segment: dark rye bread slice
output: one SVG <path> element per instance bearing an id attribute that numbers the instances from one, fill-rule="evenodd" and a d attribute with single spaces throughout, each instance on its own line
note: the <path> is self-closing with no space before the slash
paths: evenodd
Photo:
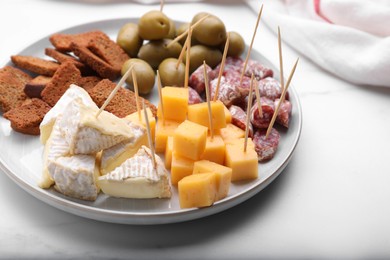
<path id="1" fill-rule="evenodd" d="M 38 74 L 38 75 L 53 76 L 57 69 L 58 69 L 59 65 L 58 63 L 40 58 L 31 56 L 15 55 L 11 56 L 11 61 L 18 67 L 29 71 Z"/>
<path id="2" fill-rule="evenodd" d="M 135 98 L 135 93 L 132 91 L 124 88 L 120 88 L 113 98 L 106 107 L 105 110 L 121 118 L 126 116 L 137 111 L 136 101 Z M 100 107 L 102 106 L 110 94 L 116 86 L 115 83 L 107 79 L 102 79 L 95 87 L 88 91 L 88 92 L 95 103 Z M 140 102 L 145 101 L 145 105 L 150 108 L 156 118 L 157 109 L 154 105 L 144 98 L 140 97 Z"/>
<path id="3" fill-rule="evenodd" d="M 97 36 L 108 37 L 104 32 L 97 30 L 93 31 L 91 31 L 83 33 L 75 34 L 53 34 L 49 39 L 52 44 L 58 51 L 63 52 L 70 52 L 72 51 L 71 44 L 73 42 L 81 46 L 87 46 L 90 40 L 96 37 Z"/>
<path id="4" fill-rule="evenodd" d="M 53 107 L 61 97 L 64 94 L 71 84 L 77 84 L 81 78 L 81 74 L 75 65 L 71 62 L 66 62 L 61 65 L 53 76 L 51 81 L 45 87 L 41 94 L 43 100 L 51 106 Z"/>
<path id="5" fill-rule="evenodd" d="M 95 76 L 85 76 L 87 77 L 82 77 L 78 82 L 78 86 L 82 87 L 83 88 L 87 91 L 89 91 L 91 89 L 102 80 L 102 78 Z"/>
<path id="6" fill-rule="evenodd" d="M 11 128 L 16 131 L 24 134 L 35 135 L 39 135 L 40 131 L 39 126 L 43 119 L 46 114 L 51 108 L 48 104 L 40 99 L 34 98 L 31 101 L 21 106 L 12 109 L 2 115 L 11 122 Z"/>
<path id="7" fill-rule="evenodd" d="M 45 54 L 50 57 L 54 59 L 59 63 L 69 62 L 73 62 L 78 69 L 79 69 L 82 74 L 86 74 L 88 75 L 92 73 L 92 69 L 90 68 L 85 64 L 81 62 L 77 59 L 69 54 L 63 53 L 55 49 L 51 48 L 45 48 Z"/>
<path id="8" fill-rule="evenodd" d="M 32 77 L 26 73 L 18 69 L 11 66 L 6 66 L 0 69 L 0 110 L 6 112 L 21 105 L 28 98 L 24 91 L 24 87 L 26 83 L 30 81 Z"/>
<path id="9" fill-rule="evenodd" d="M 24 88 L 24 92 L 28 97 L 33 98 L 41 98 L 41 93 L 45 87 L 51 80 L 52 78 L 46 76 L 40 75 L 27 82 Z"/>
<path id="10" fill-rule="evenodd" d="M 123 64 L 130 58 L 127 54 L 118 44 L 107 37 L 100 36 L 96 36 L 96 37 L 90 40 L 87 47 L 94 53 L 116 69 L 121 70 Z"/>
<path id="11" fill-rule="evenodd" d="M 120 69 L 116 68 L 109 64 L 99 57 L 86 47 L 75 43 L 71 43 L 73 53 L 83 62 L 93 69 L 99 76 L 103 78 L 107 78 L 111 80 L 114 80 L 119 77 L 121 72 Z"/>

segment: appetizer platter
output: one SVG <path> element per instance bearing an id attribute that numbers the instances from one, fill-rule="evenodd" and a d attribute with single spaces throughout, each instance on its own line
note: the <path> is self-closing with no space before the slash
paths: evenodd
<path id="1" fill-rule="evenodd" d="M 24 93 L 30 98 L 18 105 L 2 100 L 3 111 L 0 120 L 0 144 L 4 151 L 0 155 L 0 169 L 22 188 L 35 197 L 61 210 L 84 217 L 109 222 L 131 224 L 160 224 L 180 222 L 204 217 L 230 208 L 252 197 L 273 181 L 287 165 L 299 140 L 302 122 L 302 114 L 298 96 L 293 87 L 289 87 L 297 62 L 293 68 L 285 85 L 279 70 L 252 47 L 255 33 L 249 46 L 236 38 L 242 37 L 231 32 L 221 36 L 221 40 L 207 39 L 195 31 L 197 24 L 205 23 L 211 15 L 201 13 L 183 28 L 184 22 L 172 21 L 177 32 L 169 39 L 160 40 L 168 35 L 168 31 L 159 36 L 155 30 L 149 40 L 148 25 L 142 18 L 127 18 L 99 21 L 68 28 L 33 43 L 17 54 L 11 56 L 11 61 L 5 65 L 2 72 L 17 67 L 36 73 L 24 87 Z M 53 40 L 56 36 L 93 34 L 93 40 L 88 39 L 88 49 L 79 40 L 69 41 L 73 55 L 64 56 L 64 38 Z M 126 42 L 123 32 L 131 33 L 137 23 L 144 42 Z M 47 62 L 47 55 L 55 60 L 44 66 L 49 75 L 24 64 Z M 170 46 L 173 51 L 168 54 L 161 54 L 158 46 L 152 46 L 158 39 L 164 47 Z M 39 121 L 35 128 L 22 122 L 24 117 Z M 24 57 L 34 57 L 41 61 L 26 61 Z M 176 74 L 168 70 L 176 65 Z M 208 47 L 219 44 L 219 50 Z M 194 32 L 196 41 L 189 40 Z M 261 16 L 260 12 L 255 31 Z"/>

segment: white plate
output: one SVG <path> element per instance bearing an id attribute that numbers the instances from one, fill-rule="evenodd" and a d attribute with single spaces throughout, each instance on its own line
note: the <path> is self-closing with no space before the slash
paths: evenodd
<path id="1" fill-rule="evenodd" d="M 210 207 L 199 209 L 180 209 L 176 187 L 173 187 L 173 195 L 171 199 L 153 199 L 143 200 L 112 198 L 103 194 L 99 195 L 97 200 L 93 202 L 79 200 L 66 197 L 52 189 L 47 190 L 39 188 L 37 184 L 41 177 L 42 167 L 42 154 L 43 148 L 38 137 L 25 135 L 12 131 L 8 121 L 0 116 L 0 145 L 1 149 L 0 160 L 0 168 L 14 181 L 21 187 L 35 197 L 59 209 L 84 217 L 102 221 L 129 224 L 160 224 L 186 221 L 203 217 L 220 212 L 241 203 L 256 194 L 273 181 L 287 165 L 294 151 L 300 137 L 302 122 L 302 114 L 299 99 L 292 85 L 290 91 L 290 100 L 293 106 L 290 126 L 288 130 L 279 128 L 281 135 L 280 144 L 274 158 L 268 162 L 259 164 L 259 178 L 252 181 L 231 184 L 229 196 Z M 128 22 L 136 22 L 136 19 L 114 19 L 94 22 L 77 26 L 62 31 L 59 33 L 79 33 L 99 29 L 108 34 L 112 39 L 116 39 L 117 32 L 122 25 Z M 28 55 L 47 58 L 44 54 L 44 48 L 52 46 L 48 36 L 32 44 L 18 54 L 23 55 Z M 256 51 L 252 50 L 252 58 L 261 62 L 274 70 L 275 76 L 278 75 L 277 68 Z M 149 100 L 156 104 L 158 95 L 155 89 Z"/>

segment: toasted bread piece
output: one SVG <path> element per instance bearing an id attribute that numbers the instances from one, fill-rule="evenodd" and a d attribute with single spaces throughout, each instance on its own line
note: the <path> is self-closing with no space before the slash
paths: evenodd
<path id="1" fill-rule="evenodd" d="M 0 110 L 6 112 L 21 105 L 28 98 L 24 91 L 24 87 L 26 83 L 30 81 L 32 77 L 26 73 L 18 69 L 11 66 L 6 66 L 0 69 Z"/>
<path id="2" fill-rule="evenodd" d="M 24 88 L 24 92 L 28 97 L 33 98 L 41 98 L 41 93 L 45 87 L 51 80 L 52 78 L 46 76 L 40 75 L 27 82 Z"/>
<path id="3" fill-rule="evenodd" d="M 103 78 L 107 78 L 111 80 L 113 80 L 119 77 L 121 72 L 120 69 L 114 67 L 106 62 L 101 58 L 99 57 L 86 47 L 83 46 L 75 43 L 71 43 L 73 53 L 83 62 L 93 69 L 95 71 L 96 71 L 99 76 Z"/>
<path id="4" fill-rule="evenodd" d="M 51 48 L 46 48 L 45 50 L 45 54 L 50 57 L 51 57 L 56 60 L 59 64 L 66 62 L 73 62 L 83 75 L 84 74 L 91 74 L 92 70 L 92 69 L 88 67 L 88 66 L 69 54 L 63 53 L 55 49 Z"/>
<path id="5" fill-rule="evenodd" d="M 97 30 L 93 31 L 91 31 L 83 33 L 77 34 L 53 34 L 49 39 L 50 41 L 57 50 L 63 52 L 68 52 L 72 51 L 71 44 L 73 42 L 81 46 L 87 46 L 89 42 L 91 39 L 96 37 L 97 36 L 108 37 L 104 32 Z"/>
<path id="6" fill-rule="evenodd" d="M 19 107 L 14 108 L 5 113 L 4 113 L 3 117 L 11 121 L 11 128 L 16 131 L 21 133 L 33 135 L 39 135 L 40 133 L 39 126 L 45 115 L 51 108 L 48 104 L 41 100 L 42 99 L 33 98 L 30 102 Z"/>
<path id="7" fill-rule="evenodd" d="M 51 81 L 45 87 L 41 94 L 43 100 L 51 106 L 53 107 L 69 87 L 72 84 L 77 84 L 81 78 L 81 74 L 75 65 L 71 62 L 66 62 L 61 64 L 59 68 L 53 76 Z"/>
<path id="8" fill-rule="evenodd" d="M 118 117 L 122 118 L 128 115 L 137 111 L 135 96 L 134 92 L 128 89 L 120 88 L 116 94 L 110 102 L 106 107 L 105 110 L 112 113 Z M 93 101 L 100 107 L 102 106 L 117 84 L 107 79 L 102 79 L 95 87 L 88 91 Z M 150 108 L 155 117 L 158 109 L 151 103 L 149 101 L 140 97 L 140 101 L 141 103 L 145 100 L 145 105 Z"/>
<path id="9" fill-rule="evenodd" d="M 102 78 L 95 76 L 85 76 L 87 77 L 83 77 L 79 80 L 78 85 L 79 86 L 83 88 L 87 91 L 89 91 L 91 89 L 102 80 Z"/>
<path id="10" fill-rule="evenodd" d="M 120 71 L 124 62 L 131 58 L 127 54 L 117 43 L 106 37 L 101 36 L 97 36 L 91 39 L 87 46 L 90 50 L 109 64 L 115 68 Z"/>
<path id="11" fill-rule="evenodd" d="M 55 73 L 59 66 L 59 64 L 55 62 L 36 57 L 31 56 L 13 55 L 11 58 L 12 62 L 18 67 L 40 75 L 51 76 Z"/>

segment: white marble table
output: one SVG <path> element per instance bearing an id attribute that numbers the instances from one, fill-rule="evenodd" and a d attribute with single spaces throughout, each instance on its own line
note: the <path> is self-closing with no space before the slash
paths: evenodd
<path id="1" fill-rule="evenodd" d="M 327 73 L 302 56 L 293 82 L 301 100 L 304 118 L 302 136 L 294 156 L 288 166 L 272 184 L 251 199 L 227 211 L 201 219 L 183 223 L 154 226 L 136 226 L 105 223 L 82 218 L 59 210 L 36 199 L 20 188 L 4 174 L 0 172 L 0 259 L 17 258 L 52 259 L 56 258 L 177 259 L 203 258 L 208 259 L 309 258 L 390 258 L 390 163 L 390 89 L 352 85 Z M 75 1 L 53 0 L 14 0 L 2 2 L 0 8 L 0 59 L 3 65 L 9 60 L 9 56 L 19 51 L 32 42 L 61 29 L 87 22 L 112 18 L 135 17 L 156 6 L 139 5 L 132 1 L 86 0 Z M 251 32 L 257 15 L 241 2 L 223 1 L 186 4 L 167 4 L 164 10 L 168 15 L 178 20 L 188 20 L 199 11 L 213 12 L 222 19 L 229 29 L 241 31 L 248 43 L 251 38 Z M 262 24 L 256 39 L 256 48 L 274 64 L 278 64 L 275 34 Z M 285 65 L 291 67 L 299 53 L 285 45 L 284 50 Z"/>

